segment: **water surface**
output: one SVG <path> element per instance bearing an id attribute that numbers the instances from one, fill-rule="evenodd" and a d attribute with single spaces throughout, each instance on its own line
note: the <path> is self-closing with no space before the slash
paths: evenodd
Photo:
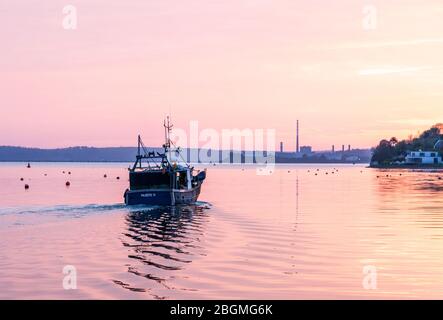
<path id="1" fill-rule="evenodd" d="M 23 163 L 2 163 L 0 170 L 0 298 L 15 299 L 59 298 L 150 299 L 243 299 L 378 298 L 443 298 L 443 196 L 443 173 L 428 171 L 385 171 L 366 168 L 362 165 L 278 165 L 270 175 L 257 174 L 256 167 L 224 166 L 210 167 L 197 205 L 178 207 L 127 207 L 123 205 L 123 193 L 127 186 L 127 163 L 102 164 L 36 163 L 28 170 Z M 62 270 L 67 264 L 77 268 L 77 290 L 64 290 Z M 373 290 L 364 289 L 364 266 L 374 266 L 377 273 L 377 288 Z M 24 189 L 25 183 L 30 185 L 29 191 Z M 70 180 L 70 188 L 64 185 Z"/>

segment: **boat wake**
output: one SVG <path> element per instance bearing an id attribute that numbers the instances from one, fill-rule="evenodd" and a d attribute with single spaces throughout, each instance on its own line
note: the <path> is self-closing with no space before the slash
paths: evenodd
<path id="1" fill-rule="evenodd" d="M 123 204 L 88 204 L 86 205 L 61 205 L 38 207 L 14 207 L 0 208 L 0 215 L 15 215 L 38 214 L 53 214 L 84 215 L 92 213 L 100 212 L 119 211 L 127 207 Z"/>
<path id="2" fill-rule="evenodd" d="M 76 205 L 32 206 L 34 207 L 12 207 L 0 208 L 0 230 L 21 226 L 30 225 L 39 225 L 52 222 L 69 219 L 80 219 L 95 216 L 112 214 L 116 214 L 124 216 L 141 215 L 155 216 L 165 214 L 174 216 L 188 213 L 198 208 L 202 210 L 211 208 L 211 204 L 201 202 L 192 206 L 187 205 L 175 206 L 153 206 L 143 205 L 127 206 L 121 203 L 113 204 L 98 204 Z"/>
<path id="3" fill-rule="evenodd" d="M 122 203 L 118 203 L 116 204 L 98 204 L 76 205 L 62 205 L 46 206 L 24 207 L 12 207 L 0 208 L 0 216 L 3 215 L 52 215 L 75 216 L 83 216 L 96 213 L 113 212 L 122 212 L 127 213 L 143 211 L 143 212 L 156 211 L 166 207 L 162 206 L 139 205 L 129 206 Z M 212 206 L 208 203 L 199 201 L 194 205 L 204 208 L 209 208 Z"/>

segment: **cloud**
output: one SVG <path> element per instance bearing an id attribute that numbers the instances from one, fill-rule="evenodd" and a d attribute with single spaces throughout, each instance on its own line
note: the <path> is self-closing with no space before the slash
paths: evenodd
<path id="1" fill-rule="evenodd" d="M 416 127 L 414 126 L 427 126 L 431 127 L 433 125 L 437 122 L 438 122 L 436 118 L 409 118 L 405 119 L 398 119 L 386 120 L 385 123 L 403 125 Z"/>
<path id="2" fill-rule="evenodd" d="M 375 76 L 379 75 L 398 74 L 408 74 L 417 72 L 429 68 L 427 67 L 410 67 L 400 66 L 396 67 L 392 66 L 384 66 L 386 67 L 381 67 L 362 69 L 358 71 L 358 74 L 364 76 Z"/>
<path id="3" fill-rule="evenodd" d="M 411 46 L 426 45 L 439 44 L 443 44 L 443 38 L 428 38 L 426 39 L 413 39 L 409 40 L 391 41 L 378 42 L 360 43 L 356 43 L 346 44 L 339 47 L 341 48 L 355 49 L 364 48 L 377 48 L 396 47 Z"/>

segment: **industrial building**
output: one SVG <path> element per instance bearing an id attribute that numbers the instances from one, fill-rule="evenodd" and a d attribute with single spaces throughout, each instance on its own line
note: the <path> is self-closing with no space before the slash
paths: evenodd
<path id="1" fill-rule="evenodd" d="M 301 146 L 300 149 L 299 153 L 304 154 L 311 154 L 312 152 L 312 147 L 310 146 Z"/>
<path id="2" fill-rule="evenodd" d="M 372 154 L 370 149 L 351 149 L 351 144 L 342 144 L 342 147 L 340 151 L 335 151 L 335 144 L 332 145 L 330 150 L 326 151 L 315 151 L 314 153 L 312 146 L 306 145 L 300 145 L 301 140 L 300 137 L 300 124 L 299 120 L 296 120 L 296 129 L 295 152 L 284 152 L 284 142 L 281 140 L 279 151 L 276 155 L 276 161 L 286 163 L 296 162 L 321 163 L 335 162 L 344 163 L 368 162 Z"/>

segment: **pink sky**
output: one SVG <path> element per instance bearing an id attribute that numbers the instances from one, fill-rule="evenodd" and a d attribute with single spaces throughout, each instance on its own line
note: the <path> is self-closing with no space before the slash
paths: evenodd
<path id="1" fill-rule="evenodd" d="M 277 142 L 284 141 L 286 149 L 293 149 L 295 144 L 295 120 L 301 121 L 301 145 L 312 145 L 316 150 L 350 144 L 355 147 L 371 147 L 382 138 L 393 136 L 404 138 L 443 120 L 443 2 L 434 0 L 371 1 L 377 8 L 378 25 L 375 30 L 366 31 L 362 27 L 364 0 L 329 1 L 309 0 L 133 0 L 129 2 L 112 0 L 51 1 L 3 0 L 0 4 L 0 89 L 0 145 L 16 145 L 46 147 L 60 147 L 77 145 L 100 146 L 127 146 L 135 144 L 137 133 L 141 133 L 147 145 L 159 145 L 162 141 L 162 118 L 171 111 L 175 126 L 186 129 L 190 120 L 198 120 L 201 129 L 246 128 L 276 128 Z M 69 31 L 62 28 L 62 8 L 69 3 L 77 7 L 78 29 Z"/>

